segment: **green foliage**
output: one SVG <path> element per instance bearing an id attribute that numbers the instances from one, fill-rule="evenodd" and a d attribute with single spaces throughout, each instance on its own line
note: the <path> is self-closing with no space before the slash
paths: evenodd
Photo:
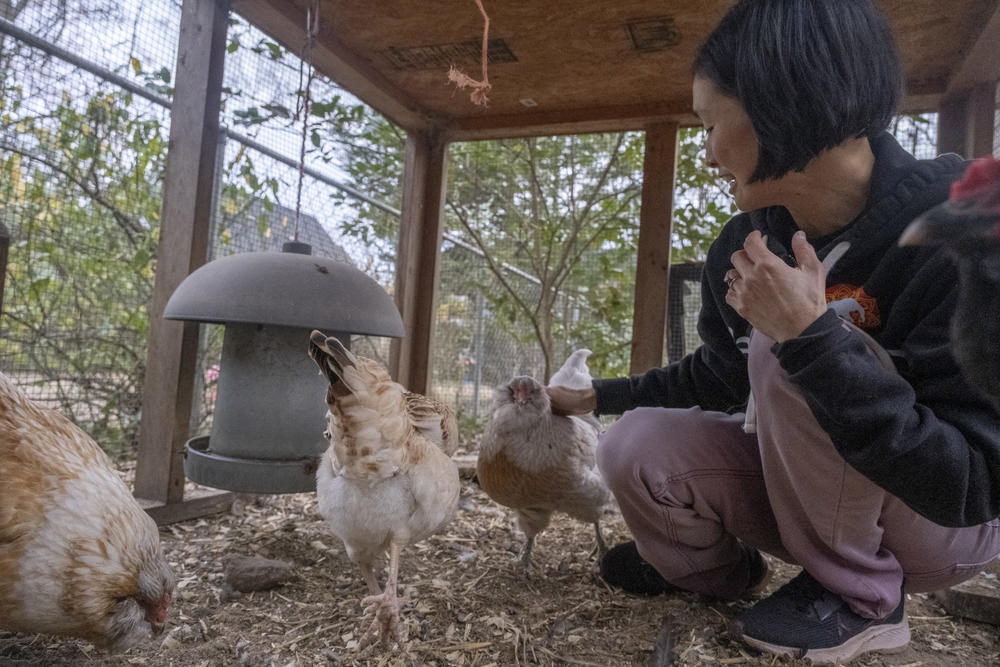
<path id="1" fill-rule="evenodd" d="M 6 88 L 3 95 L 2 156 L 0 163 L 0 197 L 10 218 L 18 223 L 10 254 L 4 316 L 6 335 L 0 346 L 3 358 L 27 360 L 18 366 L 32 369 L 32 377 L 20 379 L 38 384 L 61 411 L 79 423 L 101 443 L 131 443 L 137 427 L 149 325 L 147 309 L 152 288 L 163 172 L 167 141 L 159 121 L 135 114 L 130 93 L 96 93 L 83 100 L 63 94 L 61 102 L 43 114 L 29 112 L 19 88 Z"/>
<path id="2" fill-rule="evenodd" d="M 439 359 L 452 359 L 471 344 L 469 333 L 442 313 L 456 313 L 455 295 L 470 303 L 483 293 L 490 323 L 517 346 L 540 350 L 546 377 L 565 354 L 582 345 L 594 351 L 589 361 L 596 374 L 615 375 L 627 372 L 630 344 L 635 261 L 644 147 L 643 135 L 631 134 L 548 137 L 450 145 L 445 227 L 450 236 L 477 250 L 446 252 L 442 261 L 437 330 L 450 349 L 438 352 Z M 309 130 L 310 154 L 332 163 L 350 175 L 354 187 L 380 201 L 399 207 L 405 135 L 397 128 L 358 103 L 334 90 L 313 95 Z M 674 223 L 673 262 L 701 260 L 722 225 L 735 211 L 700 160 L 700 134 L 694 130 L 682 130 L 679 140 L 677 202 Z M 381 261 L 394 264 L 399 220 L 379 208 L 338 191 L 330 193 L 347 213 L 339 223 L 341 232 L 378 251 Z M 253 109 L 238 113 L 241 122 L 264 123 L 270 119 Z"/>
<path id="3" fill-rule="evenodd" d="M 460 293 L 471 304 L 478 292 L 484 294 L 491 322 L 518 346 L 540 349 L 546 376 L 572 348 L 586 346 L 594 352 L 589 361 L 596 375 L 617 375 L 627 373 L 630 344 L 635 261 L 644 147 L 641 134 L 568 136 L 457 144 L 449 147 L 446 223 L 448 232 L 479 251 L 480 259 L 472 261 L 468 250 L 444 253 L 441 271 L 441 298 Z M 404 140 L 398 129 L 358 104 L 351 104 L 340 97 L 314 104 L 314 115 L 322 119 L 324 155 L 350 174 L 357 188 L 390 203 L 398 202 Z M 702 260 L 722 225 L 736 210 L 700 161 L 700 132 L 684 129 L 679 138 L 677 201 L 674 222 L 673 262 Z M 387 261 L 394 259 L 396 221 L 377 208 L 354 201 L 355 214 L 342 222 L 341 230 L 368 245 L 383 243 Z M 470 345 L 468 328 L 461 334 L 438 309 L 438 340 L 448 340 L 451 349 L 438 355 L 448 360 Z M 536 284 L 519 277 L 517 272 L 535 277 Z"/>
<path id="4" fill-rule="evenodd" d="M 675 198 L 671 260 L 675 264 L 705 260 L 710 243 L 715 239 L 724 223 L 737 212 L 734 202 L 722 189 L 715 175 L 704 165 L 703 152 L 703 132 L 701 128 L 682 128 L 679 132 L 678 155 L 678 167 L 676 173 Z"/>
<path id="5" fill-rule="evenodd" d="M 497 326 L 520 345 L 540 348 L 544 362 L 543 374 L 548 377 L 571 347 L 584 344 L 593 351 L 593 366 L 616 365 L 622 361 L 618 341 L 625 337 L 631 320 L 631 301 L 616 298 L 622 287 L 630 292 L 637 230 L 639 194 L 641 186 L 641 135 L 616 134 L 522 139 L 498 142 L 473 142 L 452 146 L 447 211 L 450 229 L 465 242 L 478 248 L 489 268 L 491 285 L 481 285 Z M 525 274 L 535 277 L 534 282 L 521 277 Z"/>

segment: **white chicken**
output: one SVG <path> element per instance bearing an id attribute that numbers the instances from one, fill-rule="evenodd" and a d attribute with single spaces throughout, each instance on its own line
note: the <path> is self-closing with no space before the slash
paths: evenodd
<path id="1" fill-rule="evenodd" d="M 155 523 L 140 507 L 99 446 L 79 428 L 57 412 L 36 405 L 4 375 L 0 374 L 0 619 L 0 627 L 20 632 L 74 636 L 113 650 L 123 650 L 162 630 L 175 583 L 173 573 L 164 557 Z"/>
<path id="2" fill-rule="evenodd" d="M 553 513 L 557 511 L 594 525 L 598 552 L 603 554 L 607 549 L 600 527 L 600 518 L 604 507 L 612 502 L 612 496 L 596 467 L 595 455 L 600 426 L 595 417 L 561 416 L 552 414 L 549 397 L 543 386 L 531 377 L 516 377 L 495 390 L 493 405 L 477 457 L 477 478 L 482 489 L 495 501 L 514 510 L 519 526 L 526 538 L 520 562 L 523 573 L 528 574 L 535 537 L 549 525 Z M 590 376 L 585 362 L 589 350 L 575 351 L 553 377 L 553 382 L 576 388 L 590 385 Z"/>
<path id="3" fill-rule="evenodd" d="M 448 424 L 454 425 L 454 418 L 440 412 L 449 410 L 441 404 L 405 391 L 378 362 L 351 353 L 336 339 L 313 330 L 308 352 L 329 380 L 327 430 L 330 446 L 323 456 L 317 474 L 318 509 L 333 533 L 343 541 L 348 557 L 359 567 L 371 594 L 362 600 L 366 613 L 376 616 L 358 642 L 361 649 L 380 639 L 385 643 L 405 641 L 405 630 L 400 622 L 397 586 L 401 549 L 441 530 L 455 513 L 460 491 L 458 467 L 431 438 L 440 431 L 447 443 Z M 380 589 L 373 563 L 388 551 L 389 559 L 388 574 L 384 592 Z M 410 409 L 419 408 L 421 432 Z M 440 421 L 429 418 L 440 413 Z"/>

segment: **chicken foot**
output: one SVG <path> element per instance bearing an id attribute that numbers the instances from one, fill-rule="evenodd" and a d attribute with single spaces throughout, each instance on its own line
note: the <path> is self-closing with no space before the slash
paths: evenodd
<path id="1" fill-rule="evenodd" d="M 401 548 L 398 544 L 390 543 L 388 575 L 384 592 L 368 596 L 362 599 L 362 604 L 367 605 L 364 611 L 365 615 L 374 615 L 374 619 L 359 641 L 358 648 L 363 649 L 380 640 L 387 645 L 392 640 L 401 645 L 406 639 L 406 628 L 401 624 L 399 615 L 400 605 L 397 590 L 399 559 Z M 369 586 L 374 582 L 374 576 L 372 576 Z M 375 587 L 377 591 L 377 581 Z"/>

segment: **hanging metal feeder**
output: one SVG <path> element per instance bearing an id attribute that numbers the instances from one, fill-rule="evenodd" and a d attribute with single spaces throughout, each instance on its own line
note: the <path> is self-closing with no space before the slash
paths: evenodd
<path id="1" fill-rule="evenodd" d="M 213 424 L 210 436 L 200 436 L 187 441 L 184 456 L 184 472 L 193 482 L 230 491 L 262 493 L 289 493 L 315 490 L 315 468 L 327 444 L 323 436 L 327 380 L 318 374 L 307 352 L 309 331 L 316 328 L 336 337 L 349 347 L 351 334 L 402 337 L 406 331 L 392 298 L 373 279 L 349 264 L 311 255 L 310 245 L 289 241 L 280 253 L 252 252 L 223 257 L 206 264 L 189 275 L 173 293 L 164 310 L 164 318 L 225 324 Z"/>

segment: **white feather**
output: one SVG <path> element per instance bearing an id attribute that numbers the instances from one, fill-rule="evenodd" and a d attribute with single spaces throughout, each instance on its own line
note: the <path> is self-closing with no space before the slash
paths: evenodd
<path id="1" fill-rule="evenodd" d="M 549 382 L 549 386 L 559 386 L 574 389 L 586 389 L 591 387 L 592 378 L 585 360 L 592 352 L 587 349 L 580 349 L 573 352 L 558 371 L 552 376 Z"/>

